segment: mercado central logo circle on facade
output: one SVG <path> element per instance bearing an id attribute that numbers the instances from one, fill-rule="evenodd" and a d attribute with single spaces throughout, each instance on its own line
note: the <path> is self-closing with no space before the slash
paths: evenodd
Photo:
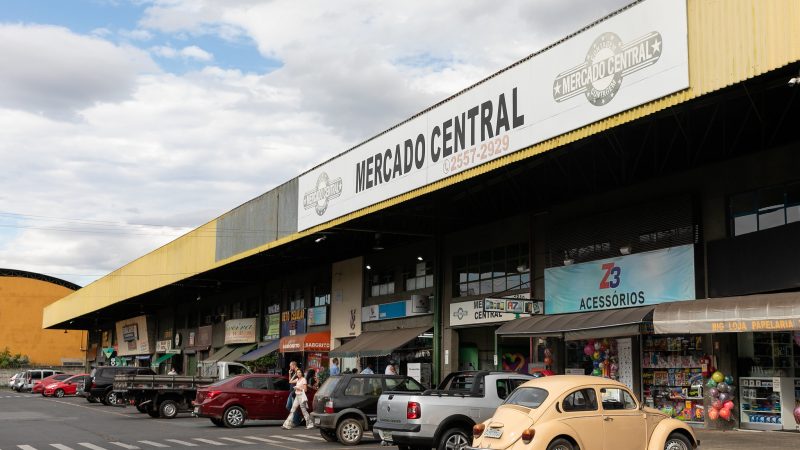
<path id="1" fill-rule="evenodd" d="M 592 44 L 584 62 L 579 65 L 559 74 L 553 82 L 553 97 L 555 101 L 562 102 L 584 93 L 589 102 L 596 106 L 601 106 L 610 102 L 618 92 L 625 76 L 657 63 L 662 52 L 662 38 L 659 32 L 651 32 L 625 45 L 617 34 L 608 32 L 599 36 Z"/>
<path id="2" fill-rule="evenodd" d="M 342 192 L 342 179 L 338 178 L 331 180 L 326 172 L 322 172 L 318 178 L 314 190 L 305 193 L 303 199 L 303 204 L 305 209 L 314 208 L 317 214 L 321 217 L 325 212 L 329 204 L 330 200 L 340 196 Z"/>

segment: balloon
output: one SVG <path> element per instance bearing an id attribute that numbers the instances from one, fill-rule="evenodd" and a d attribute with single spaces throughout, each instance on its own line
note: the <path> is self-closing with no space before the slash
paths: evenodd
<path id="1" fill-rule="evenodd" d="M 712 379 L 710 377 L 706 384 L 707 387 L 709 388 L 713 388 L 717 386 L 717 382 L 716 382 Z"/>
<path id="2" fill-rule="evenodd" d="M 595 351 L 592 355 L 592 357 L 594 360 L 598 360 L 600 357 L 600 356 L 599 352 Z"/>
<path id="3" fill-rule="evenodd" d="M 713 398 L 719 398 L 720 394 L 720 392 L 715 388 L 713 388 L 709 390 L 709 395 Z"/>
<path id="4" fill-rule="evenodd" d="M 716 386 L 716 387 L 719 392 L 729 392 L 729 386 L 724 382 L 720 383 Z"/>
<path id="5" fill-rule="evenodd" d="M 725 402 L 724 401 L 723 408 L 730 410 L 734 408 L 734 405 L 733 401 L 729 400 Z"/>
<path id="6" fill-rule="evenodd" d="M 719 412 L 719 417 L 725 420 L 730 420 L 731 416 L 731 410 L 729 409 L 721 409 Z"/>
<path id="7" fill-rule="evenodd" d="M 601 346 L 599 342 L 595 342 L 593 346 L 594 350 L 599 351 L 601 347 Z"/>
<path id="8" fill-rule="evenodd" d="M 719 400 L 723 402 L 723 403 L 729 400 L 731 400 L 732 396 L 728 393 L 720 393 L 719 396 Z"/>
<path id="9" fill-rule="evenodd" d="M 800 424 L 800 405 L 799 405 L 794 409 L 793 413 L 795 420 L 797 424 Z"/>
<path id="10" fill-rule="evenodd" d="M 711 409 L 708 413 L 708 417 L 711 421 L 715 421 L 719 416 L 719 411 L 714 409 Z"/>
<path id="11" fill-rule="evenodd" d="M 600 361 L 596 360 L 593 361 L 593 366 L 594 368 L 598 368 L 600 365 Z"/>
<path id="12" fill-rule="evenodd" d="M 723 401 L 722 403 L 719 399 L 712 401 L 712 408 L 716 410 L 719 410 L 723 408 Z"/>
<path id="13" fill-rule="evenodd" d="M 724 381 L 724 376 L 722 372 L 717 371 L 712 374 L 712 378 L 715 382 L 720 383 Z"/>
<path id="14" fill-rule="evenodd" d="M 729 385 L 733 385 L 733 381 L 734 381 L 732 376 L 730 375 L 726 375 L 724 378 L 724 382 Z"/>
<path id="15" fill-rule="evenodd" d="M 593 369 L 592 374 L 594 376 L 601 376 L 602 374 L 602 370 L 598 368 L 594 368 L 596 369 Z"/>
<path id="16" fill-rule="evenodd" d="M 547 356 L 546 356 L 543 361 L 545 365 L 549 366 L 552 365 L 553 361 L 551 357 Z"/>
<path id="17" fill-rule="evenodd" d="M 545 348 L 544 352 L 544 356 L 547 357 L 552 357 L 552 352 L 550 348 Z"/>
<path id="18" fill-rule="evenodd" d="M 590 356 L 593 354 L 594 350 L 593 346 L 589 344 L 587 344 L 584 348 L 584 352 L 586 356 Z"/>

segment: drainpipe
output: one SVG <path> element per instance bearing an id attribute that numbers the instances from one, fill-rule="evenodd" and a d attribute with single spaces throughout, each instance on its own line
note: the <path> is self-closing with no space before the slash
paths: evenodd
<path id="1" fill-rule="evenodd" d="M 433 374 L 432 381 L 433 386 L 437 386 L 440 380 L 441 370 L 441 357 L 442 347 L 441 343 L 442 339 L 442 320 L 441 313 L 444 285 L 444 270 L 443 243 L 440 233 L 436 233 L 434 237 L 434 292 L 432 304 L 433 316 L 434 337 L 433 342 Z"/>

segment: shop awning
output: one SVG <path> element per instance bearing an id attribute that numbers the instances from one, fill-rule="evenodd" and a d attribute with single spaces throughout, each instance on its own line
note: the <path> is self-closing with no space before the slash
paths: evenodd
<path id="1" fill-rule="evenodd" d="M 288 336 L 281 338 L 279 348 L 281 353 L 294 352 L 328 352 L 330 349 L 330 331 L 319 332 L 303 334 L 292 336 Z"/>
<path id="2" fill-rule="evenodd" d="M 233 351 L 218 360 L 224 362 L 233 362 L 249 351 L 254 348 L 255 344 L 243 344 L 245 345 L 236 346 Z"/>
<path id="3" fill-rule="evenodd" d="M 276 339 L 269 342 L 267 344 L 257 348 L 239 357 L 236 361 L 242 362 L 247 361 L 253 361 L 274 352 L 278 350 L 281 341 Z"/>
<path id="4" fill-rule="evenodd" d="M 175 354 L 169 353 L 170 354 L 165 354 L 161 356 L 157 359 L 151 363 L 151 365 L 156 367 L 160 365 L 163 362 L 175 356 Z"/>
<path id="5" fill-rule="evenodd" d="M 507 322 L 496 330 L 496 334 L 502 336 L 555 336 L 562 337 L 566 340 L 575 340 L 636 335 L 640 334 L 642 330 L 642 324 L 651 322 L 654 306 L 643 306 L 641 307 L 552 315 L 536 315 Z"/>
<path id="6" fill-rule="evenodd" d="M 330 357 L 349 357 L 358 356 L 362 357 L 383 356 L 391 354 L 394 350 L 404 345 L 430 329 L 430 325 L 422 327 L 381 331 L 363 332 L 357 337 L 330 352 Z"/>
<path id="7" fill-rule="evenodd" d="M 233 346 L 229 346 L 225 345 L 217 351 L 212 354 L 205 360 L 202 362 L 210 363 L 214 363 L 221 360 L 232 352 L 237 348 Z"/>
<path id="8" fill-rule="evenodd" d="M 681 333 L 759 332 L 768 331 L 800 330 L 800 292 L 766 294 L 695 300 L 660 304 L 656 306 L 653 318 L 654 331 L 658 334 Z"/>

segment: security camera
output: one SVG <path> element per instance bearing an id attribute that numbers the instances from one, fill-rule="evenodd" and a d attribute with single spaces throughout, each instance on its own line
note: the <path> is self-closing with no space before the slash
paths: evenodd
<path id="1" fill-rule="evenodd" d="M 796 77 L 794 77 L 789 80 L 788 82 L 788 86 L 790 87 L 794 87 L 800 84 L 800 76 Z"/>

